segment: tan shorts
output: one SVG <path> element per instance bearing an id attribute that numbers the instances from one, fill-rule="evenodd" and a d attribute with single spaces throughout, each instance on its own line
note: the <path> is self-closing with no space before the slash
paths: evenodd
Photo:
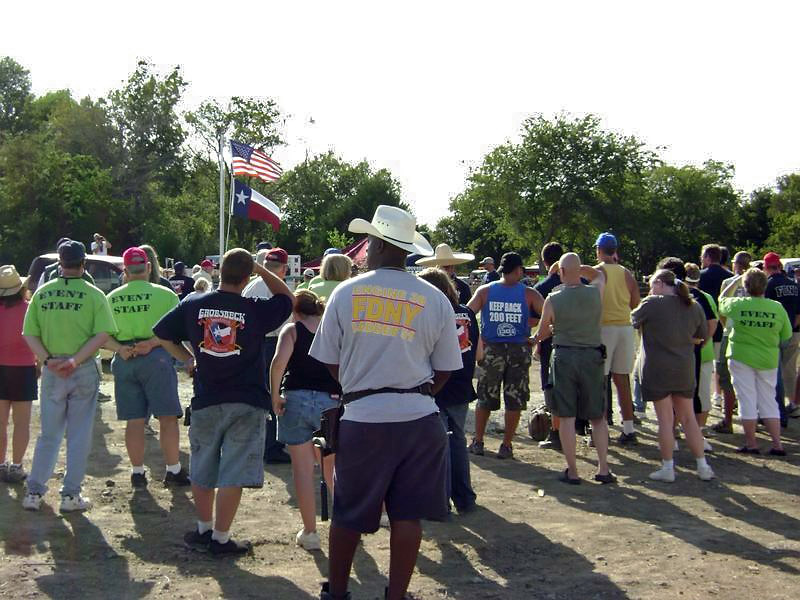
<path id="1" fill-rule="evenodd" d="M 606 349 L 606 357 L 604 370 L 605 376 L 610 373 L 627 375 L 632 374 L 635 357 L 636 338 L 634 328 L 630 325 L 603 325 L 601 329 L 602 342 Z"/>

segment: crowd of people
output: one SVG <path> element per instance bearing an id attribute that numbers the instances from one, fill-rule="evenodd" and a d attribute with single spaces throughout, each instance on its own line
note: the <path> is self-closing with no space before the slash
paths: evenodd
<path id="1" fill-rule="evenodd" d="M 732 272 L 725 269 L 725 251 L 715 243 L 702 246 L 699 264 L 666 256 L 647 279 L 648 292 L 643 299 L 635 276 L 620 263 L 620 241 L 607 231 L 596 238 L 596 264 L 589 265 L 554 241 L 540 251 L 546 274 L 533 288 L 526 285 L 523 259 L 516 251 L 482 261 L 485 282 L 473 292 L 455 271 L 476 258 L 441 244 L 434 250 L 417 229 L 414 217 L 400 208 L 379 206 L 372 220 L 353 219 L 348 230 L 370 237 L 365 273 L 353 278 L 353 261 L 334 247 L 325 252 L 319 272 L 308 270 L 295 292 L 285 282 L 289 254 L 281 248 L 231 249 L 221 258 L 215 290 L 211 260 L 191 276 L 180 261 L 166 280 L 152 246 L 130 247 L 123 254 L 123 285 L 105 295 L 86 278 L 84 244 L 63 237 L 58 243 L 58 260 L 31 297 L 13 265 L 0 267 L 0 478 L 10 484 L 26 483 L 23 508 L 40 510 L 66 436 L 66 469 L 60 492 L 60 511 L 87 510 L 92 503 L 82 495 L 101 376 L 96 356 L 101 347 L 111 351 L 117 419 L 123 421 L 133 489 L 149 485 L 144 465 L 146 424 L 157 418 L 166 486 L 191 486 L 197 521 L 184 537 L 186 546 L 218 556 L 247 554 L 251 545 L 230 535 L 244 489 L 263 486 L 265 462 L 290 462 L 302 526 L 294 542 L 310 552 L 322 548 L 316 526 L 314 470 L 317 464 L 333 497 L 328 576 L 319 597 L 330 600 L 349 598 L 348 579 L 360 537 L 389 522 L 391 560 L 385 598 L 404 599 L 417 558 L 424 519 L 446 520 L 474 509 L 478 499 L 471 483 L 469 454 L 485 455 L 485 436 L 492 412 L 504 407 L 504 434 L 495 457 L 513 459 L 513 440 L 530 397 L 530 369 L 536 356 L 552 430 L 540 446 L 562 451 L 566 465 L 557 478 L 570 486 L 583 483 L 576 462 L 578 435 L 588 433 L 598 458 L 593 480 L 604 485 L 618 482 L 608 463 L 612 383 L 623 419 L 618 445 L 638 445 L 636 426 L 649 402 L 655 408 L 661 464 L 649 477 L 660 482 L 675 482 L 674 456 L 678 423 L 703 481 L 716 477 L 705 456 L 711 447 L 703 432 L 713 401 L 722 404 L 724 418 L 712 428 L 718 434 L 731 433 L 736 403 L 746 443 L 737 452 L 759 454 L 756 431 L 759 420 L 771 437 L 770 456 L 785 456 L 780 430 L 789 417 L 799 416 L 797 366 L 800 331 L 800 288 L 771 251 L 756 268 L 745 251 L 734 255 Z M 29 473 L 22 466 L 29 440 L 32 400 L 40 402 L 40 430 Z M 185 415 L 178 399 L 178 367 L 192 376 L 193 398 Z M 180 416 L 189 423 L 190 465 L 180 465 Z M 476 400 L 474 438 L 467 444 L 467 418 L 471 401 Z M 420 254 L 418 276 L 406 269 L 409 254 Z M 9 415 L 14 425 L 10 463 L 6 459 Z M 111 245 L 97 234 L 91 250 L 103 253 Z"/>

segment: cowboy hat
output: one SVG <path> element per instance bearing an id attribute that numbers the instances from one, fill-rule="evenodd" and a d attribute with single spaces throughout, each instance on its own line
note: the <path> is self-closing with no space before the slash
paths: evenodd
<path id="1" fill-rule="evenodd" d="M 21 278 L 14 265 L 5 265 L 0 268 L 0 297 L 7 296 L 11 296 L 17 293 L 23 286 L 26 279 Z"/>
<path id="2" fill-rule="evenodd" d="M 406 211 L 396 207 L 384 205 L 379 205 L 376 210 L 371 223 L 359 218 L 353 219 L 348 226 L 351 233 L 367 234 L 385 241 L 411 253 L 416 253 L 427 256 L 433 254 L 433 250 L 428 242 L 421 234 L 416 231 L 416 218 Z"/>
<path id="3" fill-rule="evenodd" d="M 442 244 L 437 245 L 433 256 L 419 259 L 415 264 L 419 266 L 452 266 L 466 263 L 474 260 L 474 255 L 467 253 L 454 253 L 448 244 Z"/>

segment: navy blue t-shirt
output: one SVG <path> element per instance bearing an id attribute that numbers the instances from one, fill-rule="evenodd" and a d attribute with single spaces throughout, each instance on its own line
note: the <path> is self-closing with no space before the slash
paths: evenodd
<path id="1" fill-rule="evenodd" d="M 491 283 L 495 281 L 500 281 L 500 276 L 499 272 L 495 270 L 495 271 L 488 272 L 484 275 L 482 283 L 485 284 Z"/>
<path id="2" fill-rule="evenodd" d="M 454 316 L 460 346 L 462 354 L 463 368 L 457 371 L 452 372 L 444 387 L 435 396 L 436 404 L 441 408 L 470 402 L 476 398 L 476 394 L 472 384 L 475 368 L 475 355 L 478 342 L 479 332 L 478 324 L 475 313 L 465 305 L 460 305 Z"/>
<path id="3" fill-rule="evenodd" d="M 175 275 L 169 279 L 169 283 L 174 292 L 178 295 L 180 300 L 182 300 L 190 293 L 194 291 L 195 280 L 193 278 L 182 275 Z"/>
<path id="4" fill-rule="evenodd" d="M 765 297 L 780 302 L 785 309 L 791 323 L 793 332 L 798 332 L 799 328 L 795 325 L 796 315 L 800 312 L 800 287 L 794 280 L 789 278 L 782 273 L 776 273 L 769 276 L 765 293 Z"/>
<path id="5" fill-rule="evenodd" d="M 456 289 L 458 296 L 458 300 L 459 304 L 466 305 L 471 298 L 472 294 L 471 289 L 468 284 L 461 280 L 457 276 L 453 275 L 451 279 Z"/>
<path id="6" fill-rule="evenodd" d="M 722 284 L 724 280 L 734 276 L 734 274 L 718 264 L 711 264 L 710 266 L 700 271 L 700 279 L 698 285 L 699 289 L 707 293 L 718 303 Z M 721 342 L 723 331 L 723 327 L 718 327 L 713 337 L 713 342 Z"/>
<path id="7" fill-rule="evenodd" d="M 242 403 L 268 409 L 267 362 L 265 350 L 265 335 L 282 325 L 291 314 L 292 304 L 290 297 L 280 294 L 268 299 L 258 298 L 245 298 L 232 292 L 214 291 L 182 302 L 162 318 L 153 329 L 157 337 L 178 343 L 187 341 L 191 343 L 196 362 L 195 394 L 192 400 L 192 409 L 197 410 L 214 405 L 228 403 Z"/>

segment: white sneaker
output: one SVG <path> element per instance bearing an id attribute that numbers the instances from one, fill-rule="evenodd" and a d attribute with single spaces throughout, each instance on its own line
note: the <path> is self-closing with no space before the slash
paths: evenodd
<path id="1" fill-rule="evenodd" d="M 77 496 L 70 496 L 66 495 L 61 497 L 60 512 L 68 512 L 88 510 L 92 505 L 90 500 L 79 495 Z"/>
<path id="2" fill-rule="evenodd" d="M 675 481 L 675 475 L 674 468 L 668 468 L 662 466 L 662 468 L 649 474 L 649 478 L 653 480 L 666 482 L 670 482 L 670 483 Z"/>
<path id="3" fill-rule="evenodd" d="M 22 504 L 23 508 L 27 510 L 37 511 L 40 510 L 42 500 L 42 496 L 39 494 L 31 493 L 27 493 L 23 499 Z"/>
<path id="4" fill-rule="evenodd" d="M 645 419 L 646 417 L 646 412 L 644 411 L 636 411 L 635 410 L 634 415 L 640 419 Z"/>
<path id="5" fill-rule="evenodd" d="M 316 531 L 308 533 L 307 534 L 303 528 L 297 534 L 295 540 L 297 545 L 308 551 L 316 551 L 321 550 L 321 544 L 320 539 Z"/>
<path id="6" fill-rule="evenodd" d="M 390 520 L 387 513 L 382 513 L 380 521 L 380 527 L 387 528 L 391 527 L 390 526 Z"/>
<path id="7" fill-rule="evenodd" d="M 707 439 L 704 438 L 704 452 L 712 452 L 713 450 L 712 446 L 710 444 Z"/>
<path id="8" fill-rule="evenodd" d="M 700 479 L 704 481 L 709 481 L 715 478 L 715 474 L 710 466 L 706 465 L 704 466 L 700 466 L 697 470 L 697 474 Z"/>

